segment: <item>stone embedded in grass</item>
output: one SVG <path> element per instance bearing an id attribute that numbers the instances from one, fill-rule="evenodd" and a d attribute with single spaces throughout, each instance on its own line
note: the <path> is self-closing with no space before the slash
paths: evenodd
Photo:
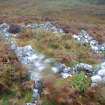
<path id="1" fill-rule="evenodd" d="M 37 29 L 41 29 L 53 32 L 54 33 L 63 33 L 64 32 L 63 29 L 59 28 L 58 28 L 52 24 L 52 23 L 48 21 L 48 22 L 41 23 L 37 24 L 39 23 L 34 23 L 28 24 L 27 23 L 26 28 Z"/>
<path id="2" fill-rule="evenodd" d="M 71 74 L 67 73 L 61 73 L 62 78 L 66 79 L 67 78 L 73 76 Z"/>
<path id="3" fill-rule="evenodd" d="M 63 73 L 71 73 L 72 72 L 72 68 L 68 67 L 66 67 L 63 69 Z"/>
<path id="4" fill-rule="evenodd" d="M 35 105 L 32 103 L 26 103 L 26 105 Z"/>
<path id="5" fill-rule="evenodd" d="M 97 65 L 96 68 L 95 72 L 94 73 L 95 75 L 91 77 L 92 83 L 95 83 L 100 84 L 98 83 L 103 84 L 105 84 L 105 62 L 102 63 Z"/>
<path id="6" fill-rule="evenodd" d="M 0 25 L 0 33 L 4 35 L 1 37 L 5 37 L 3 38 L 8 40 L 11 36 L 11 34 L 6 31 L 9 29 L 9 25 L 5 23 L 4 23 Z"/>
<path id="7" fill-rule="evenodd" d="M 102 83 L 102 79 L 101 76 L 97 75 L 91 77 L 92 83 L 98 83 L 96 84 Z"/>
<path id="8" fill-rule="evenodd" d="M 52 70 L 54 73 L 58 73 L 59 72 L 58 68 L 54 67 L 52 67 Z"/>
<path id="9" fill-rule="evenodd" d="M 31 63 L 33 60 L 37 60 L 38 58 L 39 57 L 35 54 L 32 55 L 28 57 L 28 58 Z"/>
<path id="10" fill-rule="evenodd" d="M 96 65 L 96 71 L 99 71 L 101 69 L 105 69 L 105 62 L 101 62 L 103 63 Z"/>
<path id="11" fill-rule="evenodd" d="M 101 51 L 105 51 L 105 43 L 103 43 L 100 47 L 100 49 Z"/>
<path id="12" fill-rule="evenodd" d="M 102 76 L 100 77 L 105 77 L 105 69 L 102 69 L 98 71 L 98 75 Z"/>
<path id="13" fill-rule="evenodd" d="M 67 78 L 71 76 L 72 76 L 72 70 L 69 66 L 68 68 L 65 64 L 56 64 L 53 68 L 52 66 L 52 71 L 55 73 L 59 74 L 62 78 Z"/>
<path id="14" fill-rule="evenodd" d="M 82 44 L 89 44 L 92 50 L 97 53 L 104 51 L 105 51 L 105 44 L 99 44 L 99 42 L 89 35 L 85 30 L 81 30 L 80 33 L 76 34 L 78 35 L 73 35 L 73 38 Z"/>
<path id="15" fill-rule="evenodd" d="M 74 71 L 79 72 L 83 71 L 84 72 L 88 73 L 92 73 L 93 69 L 92 65 L 87 64 L 83 63 L 79 63 L 81 64 L 77 64 L 74 68 Z"/>
<path id="16" fill-rule="evenodd" d="M 16 50 L 17 48 L 17 47 L 16 43 L 11 43 L 11 48 L 12 50 Z"/>
<path id="17" fill-rule="evenodd" d="M 4 24 L 0 24 L 0 30 L 5 30 L 5 32 L 9 29 L 9 25 L 6 23 L 2 23 Z"/>
<path id="18" fill-rule="evenodd" d="M 57 68 L 57 73 L 60 73 L 58 74 L 62 73 L 66 66 L 64 65 L 66 64 L 60 64 L 62 63 L 59 64 L 55 64 L 54 67 Z"/>

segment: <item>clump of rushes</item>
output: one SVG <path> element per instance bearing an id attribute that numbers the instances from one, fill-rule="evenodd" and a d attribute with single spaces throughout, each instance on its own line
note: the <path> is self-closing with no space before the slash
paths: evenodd
<path id="1" fill-rule="evenodd" d="M 82 93 L 85 92 L 90 85 L 91 82 L 89 78 L 82 72 L 80 74 L 76 74 L 72 79 L 72 82 L 71 83 L 74 88 L 78 90 Z"/>

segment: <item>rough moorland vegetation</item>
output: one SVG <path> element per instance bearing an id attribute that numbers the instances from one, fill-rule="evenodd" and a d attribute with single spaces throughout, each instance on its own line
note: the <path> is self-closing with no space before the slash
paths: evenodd
<path id="1" fill-rule="evenodd" d="M 13 51 L 10 49 L 8 43 L 7 43 L 2 39 L 0 37 L 0 46 L 1 44 L 0 49 L 0 105 L 13 105 L 17 103 L 17 104 L 22 103 L 20 104 L 27 102 L 29 99 L 30 101 L 31 95 L 31 89 L 27 88 L 27 85 L 25 84 L 28 84 L 27 70 L 21 65 Z"/>
<path id="2" fill-rule="evenodd" d="M 0 0 L 0 23 L 6 22 L 12 25 L 8 31 L 15 37 L 17 42 L 18 46 L 23 46 L 29 44 L 36 50 L 41 53 L 46 55 L 48 57 L 55 58 L 56 62 L 63 63 L 70 67 L 78 63 L 82 62 L 90 64 L 94 67 L 98 63 L 100 63 L 100 60 L 104 60 L 99 58 L 104 57 L 91 51 L 90 47 L 86 44 L 82 45 L 74 40 L 71 36 L 78 33 L 82 28 L 88 31 L 90 35 L 91 35 L 97 40 L 101 43 L 105 41 L 105 0 Z M 91 87 L 91 81 L 90 77 L 88 77 L 82 72 L 69 78 L 65 79 L 59 78 L 61 77 L 54 75 L 50 75 L 52 74 L 46 76 L 49 72 L 46 70 L 45 76 L 43 80 L 44 86 L 41 99 L 40 100 L 41 105 L 105 105 L 105 86 L 100 85 L 95 88 Z M 33 81 L 30 81 L 29 78 L 28 73 L 25 66 L 21 64 L 17 58 L 15 53 L 10 49 L 10 45 L 7 42 L 0 38 L 0 105 L 23 105 L 26 103 L 31 101 L 32 95 Z M 53 21 L 55 25 L 62 28 L 67 33 L 64 35 L 58 32 L 57 34 L 43 30 L 39 29 L 34 30 L 26 29 L 21 29 L 17 24 L 21 24 L 21 25 L 34 22 L 42 22 L 44 21 Z"/>
<path id="3" fill-rule="evenodd" d="M 65 35 L 59 34 L 61 33 L 56 34 L 49 32 L 41 30 L 32 30 L 32 32 L 30 29 L 26 30 L 25 30 L 17 35 L 17 38 L 16 38 L 19 45 L 19 46 L 23 46 L 29 44 L 30 44 L 36 49 L 40 52 L 48 56 L 49 57 L 54 58 L 56 61 L 64 63 L 70 66 L 72 66 L 77 63 L 83 62 L 95 65 L 96 64 L 100 62 L 100 60 L 95 60 L 99 57 L 98 55 L 91 52 L 91 50 L 88 45 L 84 45 L 84 46 L 78 43 L 72 38 L 70 34 Z"/>
<path id="4" fill-rule="evenodd" d="M 60 83 L 58 79 L 56 79 L 52 78 L 56 81 L 55 82 L 51 80 L 44 81 L 46 82 L 44 84 L 45 86 L 43 94 L 43 105 L 104 105 L 105 103 L 104 92 L 104 88 L 100 87 L 95 88 L 91 88 L 89 84 L 90 84 L 89 79 L 90 78 L 85 77 L 85 76 L 82 72 L 81 74 L 74 76 L 71 80 L 70 78 L 66 80 L 60 80 Z"/>

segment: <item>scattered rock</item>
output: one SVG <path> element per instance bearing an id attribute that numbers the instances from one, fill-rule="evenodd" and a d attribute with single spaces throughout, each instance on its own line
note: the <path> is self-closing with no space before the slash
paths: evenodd
<path id="1" fill-rule="evenodd" d="M 74 68 L 74 70 L 77 74 L 78 73 L 82 71 L 86 73 L 87 74 L 91 74 L 91 76 L 93 72 L 93 68 L 92 65 L 87 64 L 83 63 L 79 63 L 81 64 L 77 64 Z"/>
<path id="2" fill-rule="evenodd" d="M 105 51 L 105 44 L 103 43 L 104 44 L 99 44 L 98 41 L 97 41 L 92 37 L 84 30 L 80 30 L 82 31 L 76 35 L 77 34 L 73 35 L 73 38 L 78 41 L 82 44 L 89 44 L 91 48 L 94 52 L 99 53 Z"/>
<path id="3" fill-rule="evenodd" d="M 37 105 L 34 103 L 26 103 L 26 105 Z"/>
<path id="4" fill-rule="evenodd" d="M 5 31 L 5 32 L 9 29 L 9 25 L 7 23 L 4 23 L 0 24 L 0 31 Z"/>
<path id="5" fill-rule="evenodd" d="M 38 79 L 39 80 L 36 80 L 34 85 L 34 89 L 37 89 L 38 91 L 39 96 L 41 96 L 41 95 L 43 88 L 43 84 L 42 80 Z"/>
<path id="6" fill-rule="evenodd" d="M 52 24 L 52 23 L 48 21 L 49 22 L 42 23 L 36 24 L 38 23 L 27 24 L 26 28 L 37 29 L 37 28 L 42 29 L 55 33 L 63 33 L 63 30 L 60 28 L 58 28 Z"/>
<path id="7" fill-rule="evenodd" d="M 28 67 L 27 67 L 29 71 L 31 81 L 32 80 L 36 80 L 41 78 L 41 71 L 45 69 L 48 65 L 50 65 L 53 72 L 59 74 L 63 78 L 67 78 L 77 73 L 80 73 L 82 71 L 91 76 L 92 84 L 92 86 L 96 86 L 98 84 L 104 83 L 105 85 L 105 62 L 102 63 L 98 65 L 97 66 L 93 76 L 93 67 L 91 65 L 83 63 L 78 64 L 71 68 L 66 66 L 65 64 L 51 64 L 50 60 L 48 59 L 43 55 L 37 53 L 31 46 L 32 45 L 22 46 L 24 47 L 19 47 L 17 46 L 15 41 L 12 42 L 11 39 L 11 33 L 13 33 L 15 34 L 20 32 L 21 30 L 21 26 L 12 24 L 12 25 L 9 26 L 8 24 L 4 23 L 0 25 L 0 32 L 5 39 L 9 41 L 10 40 L 11 49 L 14 50 L 18 58 L 22 64 L 28 65 Z M 80 30 L 82 31 L 76 35 L 73 36 L 74 39 L 83 44 L 89 44 L 92 50 L 98 53 L 104 51 L 105 51 L 105 43 L 101 44 L 100 44 L 84 30 Z M 29 24 L 22 27 L 28 28 L 35 29 L 39 28 L 42 29 L 55 33 L 64 33 L 63 29 L 59 28 L 58 28 L 55 26 L 50 22 L 46 22 L 44 23 L 38 23 L 40 24 L 35 23 Z M 33 90 L 33 96 L 34 98 L 38 96 L 38 95 L 40 96 L 42 91 L 42 87 L 41 83 L 37 81 L 36 85 Z M 27 103 L 27 105 L 35 105 L 32 103 Z M 68 31 L 67 29 L 66 31 Z"/>
<path id="8" fill-rule="evenodd" d="M 67 73 L 61 73 L 62 78 L 65 78 L 63 79 L 73 76 L 71 74 Z"/>

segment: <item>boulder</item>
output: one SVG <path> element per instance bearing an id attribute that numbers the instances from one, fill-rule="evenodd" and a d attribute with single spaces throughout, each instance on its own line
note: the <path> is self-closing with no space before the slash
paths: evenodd
<path id="1" fill-rule="evenodd" d="M 28 46 L 24 46 L 23 49 L 25 52 L 30 51 L 32 51 L 33 50 L 31 45 L 26 45 Z"/>
<path id="2" fill-rule="evenodd" d="M 28 59 L 31 63 L 32 62 L 38 59 L 38 55 L 36 54 L 34 54 L 30 56 L 29 55 Z"/>
<path id="3" fill-rule="evenodd" d="M 72 72 L 71 68 L 70 67 L 66 67 L 63 69 L 63 73 L 68 73 Z"/>
<path id="4" fill-rule="evenodd" d="M 38 89 L 33 89 L 33 93 L 32 97 L 36 98 L 36 100 L 39 96 Z"/>
<path id="5" fill-rule="evenodd" d="M 98 46 L 93 46 L 92 44 L 91 48 L 92 50 L 98 53 L 99 49 L 100 50 Z"/>
<path id="6" fill-rule="evenodd" d="M 97 75 L 91 77 L 92 83 L 102 83 L 102 79 L 101 76 Z"/>
<path id="7" fill-rule="evenodd" d="M 105 51 L 105 44 L 104 42 L 101 46 L 100 44 L 100 49 L 101 51 Z"/>
<path id="8" fill-rule="evenodd" d="M 97 66 L 99 67 L 97 68 L 104 69 L 105 69 L 105 62 L 103 62 Z"/>
<path id="9" fill-rule="evenodd" d="M 59 75 L 61 73 L 62 73 L 66 66 L 64 65 L 66 64 L 63 64 L 59 63 L 61 64 L 56 64 L 55 66 L 58 70 Z"/>
<path id="10" fill-rule="evenodd" d="M 76 40 L 78 37 L 75 33 L 72 37 Z"/>
<path id="11" fill-rule="evenodd" d="M 93 70 L 92 65 L 87 64 L 83 63 L 79 63 L 81 64 L 77 64 L 74 68 L 75 71 L 78 72 L 84 71 L 84 72 L 88 73 L 92 73 Z"/>
<path id="12" fill-rule="evenodd" d="M 55 73 L 58 73 L 59 71 L 60 70 L 56 67 L 52 67 L 52 71 Z"/>
<path id="13" fill-rule="evenodd" d="M 105 69 L 102 69 L 98 71 L 98 75 L 104 77 L 105 77 Z"/>
<path id="14" fill-rule="evenodd" d="M 98 46 L 98 41 L 94 40 L 91 40 L 90 42 L 90 46 Z"/>
<path id="15" fill-rule="evenodd" d="M 43 90 L 43 84 L 42 80 L 38 79 L 35 81 L 34 88 L 34 89 L 38 90 L 38 93 L 40 97 Z"/>
<path id="16" fill-rule="evenodd" d="M 26 105 L 35 105 L 32 103 L 26 103 Z"/>
<path id="17" fill-rule="evenodd" d="M 11 49 L 14 50 L 18 49 L 17 48 L 17 47 L 16 43 L 12 43 L 11 45 Z"/>
<path id="18" fill-rule="evenodd" d="M 9 25 L 6 23 L 2 23 L 4 24 L 0 24 L 0 30 L 5 30 L 9 29 Z"/>

